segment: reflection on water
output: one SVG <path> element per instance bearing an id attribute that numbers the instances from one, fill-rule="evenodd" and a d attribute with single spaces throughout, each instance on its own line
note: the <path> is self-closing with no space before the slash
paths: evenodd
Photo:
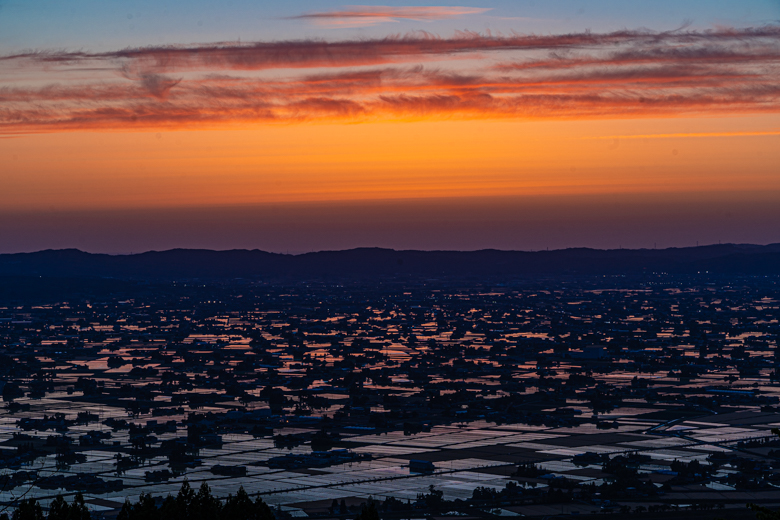
<path id="1" fill-rule="evenodd" d="M 597 463 L 585 472 L 573 462 L 578 455 L 641 452 L 643 475 L 663 474 L 674 460 L 712 462 L 711 453 L 743 453 L 770 436 L 780 395 L 776 382 L 778 296 L 773 282 L 748 282 L 715 290 L 695 280 L 658 279 L 632 281 L 591 280 L 545 288 L 527 282 L 498 290 L 427 285 L 411 288 L 275 287 L 242 287 L 240 300 L 227 288 L 206 288 L 183 299 L 176 291 L 142 298 L 0 308 L 0 332 L 4 340 L 4 414 L 0 416 L 0 450 L 5 474 L 35 473 L 0 494 L 0 502 L 26 491 L 45 502 L 59 492 L 73 493 L 81 485 L 91 496 L 120 502 L 146 491 L 159 495 L 177 491 L 183 479 L 207 481 L 216 495 L 234 493 L 240 485 L 292 510 L 303 502 L 370 496 L 415 499 L 419 490 L 435 484 L 448 499 L 468 498 L 477 486 L 504 488 L 518 464 L 531 461 L 545 471 L 579 483 L 601 484 L 610 478 Z M 311 457 L 312 468 L 269 468 L 268 461 L 289 453 L 310 457 L 313 450 L 348 449 L 353 462 L 328 465 Z M 736 489 L 729 461 L 705 483 L 712 492 Z M 433 460 L 437 470 L 430 474 L 409 474 L 409 459 Z M 548 480 L 514 475 L 527 488 L 544 489 Z M 773 480 L 773 467 L 751 480 L 761 486 Z M 770 460 L 769 447 L 762 445 L 749 455 Z M 247 468 L 236 473 L 223 469 L 234 466 Z M 168 480 L 155 481 L 164 469 Z"/>

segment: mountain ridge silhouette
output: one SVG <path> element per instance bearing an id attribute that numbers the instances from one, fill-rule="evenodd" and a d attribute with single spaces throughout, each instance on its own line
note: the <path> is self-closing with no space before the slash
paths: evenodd
<path id="1" fill-rule="evenodd" d="M 430 277 L 535 276 L 544 275 L 606 275 L 655 273 L 686 274 L 705 272 L 716 274 L 780 275 L 780 244 L 759 245 L 747 244 L 719 244 L 684 248 L 650 249 L 609 249 L 573 248 L 548 251 L 513 251 L 490 249 L 471 251 L 445 251 L 398 250 L 366 247 L 336 251 L 321 251 L 293 255 L 255 250 L 237 249 L 220 251 L 204 249 L 176 249 L 121 255 L 83 252 L 77 249 L 44 250 L 30 253 L 0 254 L 0 276 L 19 276 L 138 279 L 257 279 L 283 277 L 304 279 L 317 278 Z"/>

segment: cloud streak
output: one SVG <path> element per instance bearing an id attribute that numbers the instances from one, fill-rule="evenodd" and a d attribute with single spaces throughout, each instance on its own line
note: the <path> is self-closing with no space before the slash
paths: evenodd
<path id="1" fill-rule="evenodd" d="M 711 132 L 689 133 L 646 134 L 635 134 L 606 136 L 588 137 L 582 139 L 593 140 L 621 140 L 656 139 L 702 138 L 721 137 L 755 137 L 780 136 L 780 130 L 775 131 L 736 132 Z"/>
<path id="2" fill-rule="evenodd" d="M 335 27 L 350 27 L 373 26 L 381 23 L 396 22 L 400 20 L 427 21 L 439 20 L 468 15 L 481 14 L 491 10 L 490 8 L 480 8 L 453 6 L 352 6 L 338 11 L 312 12 L 288 18 L 308 21 L 317 25 Z"/>
<path id="3" fill-rule="evenodd" d="M 422 33 L 368 40 L 269 42 L 127 49 L 108 53 L 36 52 L 0 57 L 0 106 L 0 131 L 4 134 L 96 129 L 218 126 L 249 123 L 329 121 L 366 122 L 384 120 L 477 119 L 618 118 L 780 112 L 780 26 L 704 31 L 582 33 L 545 36 L 513 34 L 505 37 L 462 32 L 449 39 Z"/>
<path id="4" fill-rule="evenodd" d="M 763 43 L 770 46 L 774 56 L 780 36 L 780 25 L 737 30 L 728 28 L 710 31 L 689 31 L 659 32 L 626 30 L 600 34 L 588 32 L 557 35 L 535 35 L 513 34 L 509 36 L 484 35 L 468 31 L 460 31 L 448 39 L 422 31 L 376 39 L 331 41 L 312 40 L 244 43 L 220 43 L 192 46 L 176 45 L 134 48 L 104 53 L 38 51 L 0 57 L 0 62 L 28 62 L 51 66 L 60 64 L 69 66 L 102 67 L 110 63 L 120 61 L 133 67 L 140 67 L 162 73 L 184 70 L 262 70 L 286 68 L 343 67 L 399 63 L 440 57 L 492 52 L 536 52 L 564 53 L 584 49 L 613 51 L 626 53 L 646 51 L 651 45 L 667 52 L 707 52 L 703 47 L 714 45 L 755 46 Z"/>

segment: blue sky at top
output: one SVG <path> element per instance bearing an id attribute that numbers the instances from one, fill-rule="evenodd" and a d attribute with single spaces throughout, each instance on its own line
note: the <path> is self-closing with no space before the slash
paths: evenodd
<path id="1" fill-rule="evenodd" d="M 644 27 L 656 30 L 672 29 L 687 21 L 698 29 L 720 25 L 753 26 L 778 22 L 780 18 L 780 0 L 498 0 L 472 0 L 468 2 L 427 2 L 395 1 L 339 3 L 327 1 L 293 0 L 268 2 L 255 0 L 223 0 L 219 2 L 199 0 L 73 0 L 0 0 L 0 52 L 6 54 L 25 49 L 80 49 L 96 51 L 128 47 L 164 44 L 242 40 L 246 41 L 312 38 L 332 39 L 370 37 L 421 29 L 446 36 L 459 29 L 548 33 L 588 30 L 599 31 Z M 288 18 L 307 12 L 336 10 L 344 6 L 359 3 L 366 5 L 406 6 L 411 5 L 460 5 L 492 9 L 486 13 L 433 21 L 400 21 L 356 28 L 334 28 L 318 26 L 307 21 Z"/>

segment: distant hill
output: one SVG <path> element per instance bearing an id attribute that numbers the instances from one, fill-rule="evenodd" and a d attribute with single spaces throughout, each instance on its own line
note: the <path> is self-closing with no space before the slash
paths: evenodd
<path id="1" fill-rule="evenodd" d="M 723 244 L 688 248 L 602 250 L 582 248 L 535 252 L 484 250 L 467 252 L 453 251 L 400 251 L 376 248 L 363 248 L 340 251 L 327 251 L 295 255 L 278 254 L 255 250 L 235 250 L 223 251 L 179 249 L 128 255 L 93 254 L 71 249 L 0 255 L 0 277 L 110 278 L 132 280 L 219 279 L 247 278 L 252 279 L 290 278 L 297 279 L 398 277 L 455 277 L 460 278 L 509 276 L 633 274 L 660 272 L 679 274 L 703 272 L 732 275 L 743 274 L 753 275 L 780 274 L 780 244 L 762 245 Z"/>

